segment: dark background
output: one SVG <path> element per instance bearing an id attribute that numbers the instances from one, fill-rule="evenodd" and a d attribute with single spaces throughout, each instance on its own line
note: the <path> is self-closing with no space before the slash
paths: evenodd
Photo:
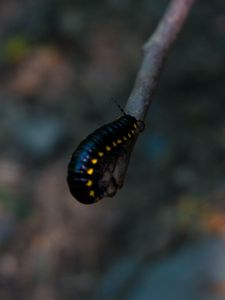
<path id="1" fill-rule="evenodd" d="M 85 300 L 149 300 L 221 300 L 225 298 L 225 122 L 224 114 L 225 50 L 225 4 L 223 0 L 198 0 L 168 58 L 155 99 L 149 113 L 145 130 L 140 137 L 134 151 L 124 187 L 114 198 L 109 198 L 89 207 L 80 204 L 70 196 L 66 183 L 66 171 L 69 158 L 76 145 L 88 134 L 101 125 L 115 119 L 121 114 L 112 99 L 124 106 L 131 90 L 141 59 L 141 46 L 153 31 L 166 8 L 168 1 L 158 0 L 106 0 L 79 1 L 61 0 L 1 0 L 0 5 L 0 238 L 0 299 L 5 300 Z"/>

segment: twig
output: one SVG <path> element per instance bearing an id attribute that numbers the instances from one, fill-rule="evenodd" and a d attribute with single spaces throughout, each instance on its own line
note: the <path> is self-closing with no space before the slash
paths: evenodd
<path id="1" fill-rule="evenodd" d="M 167 10 L 155 31 L 148 41 L 145 44 L 143 48 L 144 52 L 144 57 L 135 82 L 134 87 L 129 98 L 125 109 L 127 113 L 134 116 L 139 120 L 144 120 L 147 112 L 151 104 L 154 93 L 157 87 L 161 71 L 165 60 L 171 47 L 183 25 L 184 22 L 195 0 L 171 0 Z"/>
<path id="2" fill-rule="evenodd" d="M 129 98 L 125 109 L 126 113 L 134 116 L 138 120 L 143 120 L 144 122 L 148 110 L 151 104 L 155 91 L 157 87 L 161 71 L 169 51 L 178 34 L 181 29 L 186 18 L 195 0 L 171 0 L 167 10 L 161 20 L 158 26 L 153 34 L 145 44 L 143 48 L 144 52 L 144 56 L 133 89 Z M 136 138 L 131 145 L 128 160 L 123 165 L 118 159 L 117 165 L 119 172 L 115 175 L 114 175 L 116 182 L 121 182 L 120 187 L 124 181 L 126 172 L 128 165 L 130 156 L 136 141 Z"/>

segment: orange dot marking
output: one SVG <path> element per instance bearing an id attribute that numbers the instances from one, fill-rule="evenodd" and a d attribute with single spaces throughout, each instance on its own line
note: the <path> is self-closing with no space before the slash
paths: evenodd
<path id="1" fill-rule="evenodd" d="M 94 158 L 92 159 L 91 160 L 92 164 L 96 164 L 98 161 L 98 159 Z"/>
<path id="2" fill-rule="evenodd" d="M 94 170 L 95 169 L 91 168 L 87 170 L 87 174 L 92 175 L 94 171 Z"/>
<path id="3" fill-rule="evenodd" d="M 90 198 L 91 197 L 94 197 L 95 195 L 94 189 L 93 191 L 92 189 L 89 193 Z"/>
<path id="4" fill-rule="evenodd" d="M 90 187 L 93 183 L 91 180 L 88 180 L 86 184 L 86 186 Z"/>

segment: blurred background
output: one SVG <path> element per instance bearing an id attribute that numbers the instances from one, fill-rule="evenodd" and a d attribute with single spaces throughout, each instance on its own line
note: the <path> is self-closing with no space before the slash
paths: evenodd
<path id="1" fill-rule="evenodd" d="M 81 204 L 70 196 L 66 183 L 67 164 L 74 149 L 85 136 L 101 125 L 115 119 L 120 113 L 112 98 L 124 106 L 131 90 L 141 59 L 141 46 L 153 31 L 166 8 L 168 0 L 109 0 L 105 1 L 65 0 L 1 0 L 0 5 L 0 240 L 0 300 L 7 300 L 95 300 L 99 299 L 108 300 L 216 300 L 225 299 L 225 120 L 224 116 L 225 48 L 225 4 L 223 0 L 199 0 L 194 7 L 181 33 L 170 54 L 163 72 L 158 91 L 148 116 L 145 131 L 141 134 L 132 157 L 124 187 L 114 198 L 109 198 L 89 207 Z"/>

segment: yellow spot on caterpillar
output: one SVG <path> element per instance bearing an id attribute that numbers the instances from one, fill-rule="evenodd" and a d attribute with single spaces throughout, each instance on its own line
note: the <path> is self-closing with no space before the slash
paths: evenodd
<path id="1" fill-rule="evenodd" d="M 113 146 L 116 147 L 117 145 L 113 140 Z"/>
<path id="2" fill-rule="evenodd" d="M 94 158 L 92 159 L 91 160 L 92 164 L 96 164 L 98 161 L 98 159 Z"/>
<path id="3" fill-rule="evenodd" d="M 137 128 L 137 124 L 135 122 L 134 125 L 133 125 L 136 130 Z"/>
<path id="4" fill-rule="evenodd" d="M 99 157 L 101 157 L 105 154 L 103 152 L 98 152 Z"/>
<path id="5" fill-rule="evenodd" d="M 87 170 L 87 174 L 92 175 L 94 171 L 94 170 L 95 169 L 91 168 Z"/>
<path id="6" fill-rule="evenodd" d="M 95 193 L 94 190 L 91 190 L 89 193 L 90 198 L 91 197 L 95 197 Z"/>
<path id="7" fill-rule="evenodd" d="M 109 151 L 111 150 L 111 147 L 110 146 L 106 146 L 106 150 Z"/>
<path id="8" fill-rule="evenodd" d="M 91 180 L 88 180 L 86 184 L 86 186 L 90 187 L 93 183 Z"/>
<path id="9" fill-rule="evenodd" d="M 128 137 L 131 138 L 132 137 L 130 133 L 128 133 Z"/>
<path id="10" fill-rule="evenodd" d="M 132 134 L 134 135 L 135 134 L 134 130 L 131 130 Z"/>
<path id="11" fill-rule="evenodd" d="M 124 136 L 123 138 L 125 142 L 127 140 L 128 139 Z"/>
<path id="12" fill-rule="evenodd" d="M 119 139 L 117 141 L 118 144 L 122 143 L 122 141 L 123 140 Z"/>

